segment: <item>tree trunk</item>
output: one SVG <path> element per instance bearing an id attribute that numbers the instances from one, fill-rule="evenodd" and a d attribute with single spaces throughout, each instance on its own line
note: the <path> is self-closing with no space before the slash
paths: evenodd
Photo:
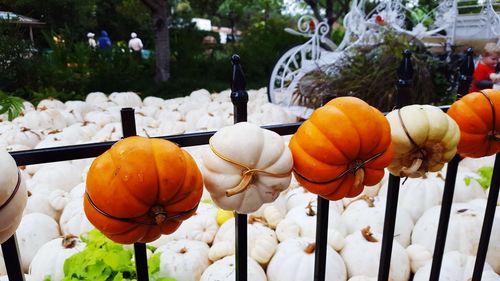
<path id="1" fill-rule="evenodd" d="M 323 18 L 320 13 L 318 5 L 318 1 L 316 0 L 305 0 L 306 4 L 308 4 L 313 11 L 314 15 L 318 21 L 319 22 L 320 22 L 324 19 Z"/>
<path id="2" fill-rule="evenodd" d="M 156 64 L 155 71 L 155 82 L 164 82 L 169 80 L 170 76 L 170 42 L 168 25 L 169 25 L 171 18 L 170 4 L 169 0 L 141 0 L 151 11 L 153 28 L 155 35 L 155 60 Z"/>

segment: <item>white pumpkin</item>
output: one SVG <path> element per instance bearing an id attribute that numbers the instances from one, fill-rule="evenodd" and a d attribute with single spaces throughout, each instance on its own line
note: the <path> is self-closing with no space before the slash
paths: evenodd
<path id="1" fill-rule="evenodd" d="M 25 183 L 17 167 L 15 160 L 4 150 L 0 148 L 0 171 L 2 171 L 2 175 L 0 178 L 0 244 L 4 242 L 13 235 L 21 222 L 23 211 L 27 202 L 27 192 Z"/>
<path id="2" fill-rule="evenodd" d="M 204 155 L 202 168 L 205 186 L 210 193 L 214 202 L 224 210 L 234 210 L 240 213 L 249 213 L 257 210 L 264 204 L 276 200 L 280 192 L 284 190 L 289 186 L 291 179 L 291 171 L 293 163 L 291 152 L 277 133 L 259 127 L 247 122 L 241 122 L 234 125 L 222 128 L 213 135 L 210 142 L 213 150 L 208 149 Z"/>
<path id="3" fill-rule="evenodd" d="M 441 170 L 445 163 L 451 160 L 456 153 L 458 144 L 460 137 L 460 131 L 456 122 L 439 108 L 431 105 L 409 105 L 392 111 L 386 115 L 391 127 L 391 135 L 395 153 L 394 159 L 387 169 L 393 174 L 398 176 L 419 177 L 429 171 L 434 172 Z"/>
<path id="4" fill-rule="evenodd" d="M 261 264 L 267 264 L 275 252 L 278 243 L 275 232 L 261 223 L 253 217 L 249 217 L 249 223 L 247 226 L 247 233 L 248 237 L 247 242 L 247 248 L 250 257 Z M 209 255 L 210 260 L 215 261 L 229 255 L 233 255 L 235 252 L 235 219 L 231 218 L 222 224 L 214 239 L 212 247 L 210 248 Z"/>
<path id="5" fill-rule="evenodd" d="M 165 100 L 161 98 L 153 96 L 148 96 L 143 99 L 143 107 L 155 107 L 160 109 L 164 107 L 165 105 Z"/>
<path id="6" fill-rule="evenodd" d="M 56 109 L 61 110 L 65 108 L 65 104 L 62 102 L 56 99 L 52 98 L 47 98 L 49 99 L 44 99 L 39 102 L 37 106 L 37 110 L 52 109 Z"/>
<path id="7" fill-rule="evenodd" d="M 50 192 L 48 196 L 50 205 L 57 211 L 62 211 L 67 204 L 71 199 L 69 192 L 59 189 L 55 189 Z"/>
<path id="8" fill-rule="evenodd" d="M 410 265 L 412 273 L 416 272 L 429 261 L 433 259 L 432 253 L 429 251 L 423 246 L 419 244 L 412 244 L 406 248 L 406 251 L 410 260 Z"/>
<path id="9" fill-rule="evenodd" d="M 236 280 L 236 272 L 235 255 L 231 256 L 228 256 L 211 264 L 203 273 L 199 281 L 232 281 Z M 266 275 L 264 271 L 260 265 L 251 258 L 248 258 L 247 265 L 247 274 L 248 280 L 257 281 L 267 281 Z"/>
<path id="10" fill-rule="evenodd" d="M 285 197 L 286 205 L 286 210 L 290 210 L 296 207 L 302 207 L 307 206 L 307 204 L 311 203 L 316 206 L 317 204 L 318 195 L 312 193 L 308 191 L 301 186 L 294 188 L 290 188 L 284 193 L 279 195 Z M 344 209 L 342 201 L 330 201 L 329 206 L 337 211 L 338 215 L 342 213 Z"/>
<path id="11" fill-rule="evenodd" d="M 63 235 L 70 235 L 68 234 L 79 235 L 88 232 L 94 228 L 93 226 L 87 218 L 83 209 L 83 203 L 81 198 L 71 200 L 67 203 L 60 216 L 59 223 L 61 231 Z"/>
<path id="12" fill-rule="evenodd" d="M 381 247 L 382 242 L 381 235 L 377 233 L 372 233 L 369 226 L 346 237 L 346 243 L 341 252 L 341 255 L 345 263 L 349 277 L 360 275 L 374 277 L 372 276 L 377 276 L 379 267 Z M 398 281 L 405 281 L 409 280 L 410 274 L 410 264 L 409 259 L 405 250 L 396 240 L 393 244 L 392 254 L 390 263 L 389 280 Z"/>
<path id="13" fill-rule="evenodd" d="M 37 213 L 33 213 L 24 215 L 16 233 L 20 254 L 22 268 L 24 272 L 28 272 L 29 266 L 33 258 L 41 247 L 47 242 L 60 236 L 59 226 L 55 220 L 45 214 Z"/>
<path id="14" fill-rule="evenodd" d="M 302 237 L 306 237 L 311 239 L 315 239 L 316 235 L 317 211 L 317 206 L 310 202 L 299 207 L 296 207 L 288 211 L 285 218 L 276 226 L 276 233 L 279 240 L 281 242 L 294 238 Z M 344 223 L 342 218 L 334 206 L 329 209 L 328 236 L 328 244 L 336 250 L 340 250 L 344 245 L 344 237 L 348 234 L 346 225 Z"/>
<path id="15" fill-rule="evenodd" d="M 94 123 L 101 127 L 105 126 L 107 124 L 115 122 L 119 122 L 120 120 L 116 118 L 116 116 L 106 111 L 102 111 L 96 110 L 98 111 L 91 111 L 86 113 L 84 117 L 84 121 Z"/>
<path id="16" fill-rule="evenodd" d="M 201 213 L 197 211 L 196 215 L 191 216 L 190 218 L 184 221 L 174 234 L 176 240 L 185 239 L 204 242 L 210 245 L 214 239 L 219 227 L 216 221 L 215 215 L 211 214 L 207 215 Z"/>
<path id="17" fill-rule="evenodd" d="M 24 210 L 23 215 L 34 213 L 42 213 L 47 215 L 57 221 L 58 221 L 61 214 L 61 212 L 54 209 L 50 203 L 50 198 L 49 200 L 48 194 L 43 191 L 39 192 L 34 192 L 28 191 L 28 198 L 26 206 Z M 49 190 L 51 189 L 46 189 Z"/>
<path id="18" fill-rule="evenodd" d="M 90 93 L 86 96 L 85 101 L 89 106 L 94 108 L 100 106 L 109 102 L 109 100 L 107 96 L 104 93 L 100 92 L 94 92 Z"/>
<path id="19" fill-rule="evenodd" d="M 29 268 L 29 273 L 37 280 L 44 280 L 45 276 L 50 276 L 52 281 L 61 281 L 64 277 L 64 273 L 63 268 L 65 260 L 71 256 L 85 249 L 85 244 L 77 237 L 73 235 L 67 235 L 63 237 L 54 239 L 44 244 L 37 252 L 33 258 Z"/>
<path id="20" fill-rule="evenodd" d="M 455 250 L 467 255 L 475 256 L 478 248 L 479 239 L 481 232 L 486 204 L 486 200 L 478 199 L 465 203 L 454 203 L 452 206 L 447 233 L 445 248 L 445 252 L 453 251 Z M 412 235 L 412 243 L 416 243 L 421 245 L 426 248 L 429 252 L 433 253 L 437 231 L 438 223 L 441 207 L 435 206 L 424 213 L 415 225 Z M 500 232 L 500 207 L 497 207 L 488 249 L 486 260 L 498 274 L 500 271 L 500 235 L 494 235 Z"/>
<path id="21" fill-rule="evenodd" d="M 440 271 L 439 278 L 440 281 L 467 281 L 471 280 L 475 262 L 475 256 L 471 256 L 465 255 L 457 251 L 452 251 L 444 254 Z M 412 281 L 425 281 L 429 280 L 432 265 L 432 261 L 428 261 L 421 269 L 417 271 Z M 500 276 L 494 272 L 489 264 L 485 263 L 481 280 L 484 281 L 496 281 L 500 280 Z"/>
<path id="22" fill-rule="evenodd" d="M 98 131 L 96 133 L 91 139 L 92 142 L 101 142 L 119 140 L 123 135 L 122 130 L 121 123 L 117 122 L 113 122 L 105 125 Z"/>
<path id="23" fill-rule="evenodd" d="M 197 102 L 200 104 L 205 104 L 210 102 L 211 100 L 211 96 L 209 91 L 205 89 L 194 90 L 189 96 L 189 99 L 193 101 Z"/>
<path id="24" fill-rule="evenodd" d="M 24 127 L 19 128 L 16 126 L 12 126 L 11 129 L 4 131 L 1 135 L 3 140 L 9 145 L 22 145 L 26 146 L 30 148 L 34 148 L 42 139 L 41 133 L 35 130 Z"/>
<path id="25" fill-rule="evenodd" d="M 74 165 L 68 162 L 56 162 L 42 167 L 33 175 L 32 180 L 36 185 L 41 184 L 51 187 L 52 190 L 58 189 L 69 192 L 75 186 L 82 182 L 81 175 L 82 171 Z"/>
<path id="26" fill-rule="evenodd" d="M 7 272 L 3 256 L 3 254 L 0 246 L 0 276 L 8 274 L 7 273 Z"/>
<path id="27" fill-rule="evenodd" d="M 412 219 L 413 223 L 415 223 L 425 211 L 434 206 L 441 205 L 444 187 L 444 177 L 439 173 L 429 173 L 420 178 L 409 178 L 400 186 L 399 190 L 398 207 L 405 209 Z M 382 186 L 379 196 L 383 198 L 387 197 L 388 182 Z"/>
<path id="28" fill-rule="evenodd" d="M 467 202 L 474 199 L 487 198 L 487 194 L 480 184 L 476 181 L 481 178 L 477 173 L 467 168 L 459 166 L 457 173 L 454 192 L 453 202 Z"/>
<path id="29" fill-rule="evenodd" d="M 267 268 L 267 276 L 269 281 L 287 281 L 291 280 L 298 281 L 308 281 L 314 279 L 315 247 L 314 239 L 304 238 L 298 238 L 296 239 L 289 239 L 279 244 L 275 254 L 272 258 Z M 344 281 L 348 278 L 345 265 L 339 254 L 327 245 L 326 252 L 326 265 L 325 280 L 332 281 Z"/>
<path id="30" fill-rule="evenodd" d="M 478 169 L 485 166 L 490 166 L 491 168 L 494 164 L 495 159 L 496 155 L 490 155 L 492 156 L 488 156 L 479 158 L 472 158 L 468 157 L 461 160 L 459 164 L 459 168 L 460 167 L 466 168 L 476 173 Z"/>
<path id="31" fill-rule="evenodd" d="M 360 276 L 354 276 L 350 278 L 349 277 L 348 281 L 377 281 L 377 278 L 376 277 Z"/>
<path id="32" fill-rule="evenodd" d="M 114 92 L 109 95 L 109 100 L 121 107 L 141 107 L 143 103 L 139 95 L 133 92 Z"/>
<path id="33" fill-rule="evenodd" d="M 59 109 L 42 109 L 44 110 L 31 111 L 27 112 L 24 116 L 16 118 L 15 122 L 22 127 L 26 127 L 35 130 L 48 130 L 61 129 L 66 127 L 67 123 L 63 115 Z"/>
<path id="34" fill-rule="evenodd" d="M 382 233 L 384 226 L 386 203 L 386 199 L 379 197 L 372 198 L 365 196 L 359 199 L 361 200 L 351 202 L 346 208 L 342 214 L 342 217 L 347 227 L 349 233 L 357 232 L 368 225 L 372 226 L 372 231 L 378 233 Z M 404 208 L 398 208 L 397 212 L 394 235 L 395 239 L 404 247 L 410 246 L 410 237 L 414 224 L 412 218 Z"/>
<path id="35" fill-rule="evenodd" d="M 161 253 L 160 260 L 160 269 L 159 276 L 175 278 L 176 280 L 191 281 L 199 281 L 203 272 L 209 266 L 210 262 L 208 255 L 209 248 L 207 244 L 199 241 L 180 240 L 178 241 L 172 241 L 167 243 L 155 251 L 155 254 Z"/>

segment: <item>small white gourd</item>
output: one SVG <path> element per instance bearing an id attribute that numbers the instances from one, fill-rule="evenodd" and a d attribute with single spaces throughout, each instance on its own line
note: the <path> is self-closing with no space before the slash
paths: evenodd
<path id="1" fill-rule="evenodd" d="M 209 247 L 206 243 L 198 241 L 184 240 L 180 240 L 178 241 L 171 241 L 162 246 L 155 251 L 155 254 L 161 253 L 160 260 L 160 268 L 159 277 L 169 277 L 177 279 L 175 280 L 192 281 L 196 281 L 200 280 L 202 274 L 209 265 L 210 263 L 208 256 Z"/>
<path id="2" fill-rule="evenodd" d="M 275 232 L 273 230 L 261 223 L 259 218 L 250 217 L 247 227 L 248 236 L 247 245 L 249 256 L 261 264 L 266 264 L 270 260 L 274 253 L 278 244 Z M 232 218 L 227 220 L 224 224 L 222 224 L 214 239 L 212 247 L 210 248 L 209 255 L 210 260 L 214 261 L 235 253 L 235 219 Z"/>
<path id="3" fill-rule="evenodd" d="M 349 233 L 359 232 L 359 230 L 369 225 L 372 227 L 372 231 L 378 233 L 382 233 L 384 226 L 386 203 L 385 198 L 377 197 L 373 198 L 366 196 L 362 196 L 359 200 L 351 202 L 346 208 L 342 214 L 342 217 L 347 227 Z M 394 236 L 397 241 L 404 247 L 410 246 L 410 238 L 414 224 L 412 218 L 404 208 L 398 208 L 397 211 Z"/>
<path id="4" fill-rule="evenodd" d="M 452 205 L 447 233 L 445 248 L 445 252 L 454 251 L 458 251 L 463 254 L 475 256 L 477 252 L 483 221 L 486 203 L 485 199 L 478 199 L 465 203 L 455 203 Z M 412 235 L 412 243 L 416 243 L 421 245 L 433 254 L 441 206 L 435 206 L 424 213 L 415 225 Z M 494 271 L 500 274 L 500 235 L 495 235 L 495 233 L 500 233 L 500 207 L 497 206 L 487 253 L 486 260 L 492 267 Z"/>
<path id="5" fill-rule="evenodd" d="M 345 247 L 341 250 L 341 255 L 345 263 L 349 277 L 360 275 L 369 276 L 377 276 L 379 268 L 381 247 L 382 242 L 381 235 L 376 233 L 372 233 L 369 225 L 361 230 L 353 233 L 346 237 Z M 410 263 L 405 249 L 394 239 L 390 265 L 389 276 L 389 280 L 398 281 L 405 281 L 409 280 L 410 274 Z"/>
<path id="6" fill-rule="evenodd" d="M 28 272 L 29 266 L 33 258 L 41 247 L 47 242 L 60 236 L 59 226 L 55 220 L 45 214 L 37 213 L 32 213 L 24 216 L 20 224 L 16 233 L 19 249 L 21 261 L 22 269 L 24 272 Z"/>
<path id="7" fill-rule="evenodd" d="M 465 255 L 457 251 L 451 251 L 443 255 L 442 265 L 440 269 L 439 278 L 440 281 L 467 281 L 472 280 L 472 275 L 475 263 L 475 256 L 471 256 Z M 429 280 L 432 264 L 432 260 L 430 260 L 420 269 L 416 273 L 412 281 L 425 281 Z M 500 280 L 500 275 L 496 274 L 488 263 L 485 262 L 481 281 L 496 281 Z"/>
<path id="8" fill-rule="evenodd" d="M 412 244 L 406 248 L 406 251 L 410 260 L 410 265 L 412 273 L 416 272 L 429 261 L 433 259 L 432 253 L 426 249 L 426 248 L 419 244 Z"/>
<path id="9" fill-rule="evenodd" d="M 235 255 L 231 256 L 228 256 L 211 264 L 203 273 L 199 281 L 232 281 L 236 280 L 235 259 Z M 247 272 L 248 280 L 257 281 L 267 281 L 266 275 L 264 271 L 260 265 L 255 261 L 251 258 L 248 258 L 247 265 Z"/>
<path id="10" fill-rule="evenodd" d="M 60 216 L 59 223 L 61 231 L 63 235 L 67 235 L 71 234 L 78 235 L 88 232 L 94 228 L 93 226 L 87 218 L 83 209 L 82 198 L 74 199 L 69 201 L 63 210 Z"/>
<path id="11" fill-rule="evenodd" d="M 52 281 L 62 280 L 64 277 L 64 273 L 63 269 L 65 260 L 71 256 L 85 249 L 85 245 L 76 235 L 66 235 L 63 237 L 57 238 L 47 242 L 39 249 L 33 258 L 29 268 L 29 273 L 37 280 L 43 280 L 49 275 Z"/>
<path id="12" fill-rule="evenodd" d="M 142 104 L 142 100 L 139 95 L 133 92 L 114 92 L 109 95 L 109 100 L 117 105 L 121 107 L 141 107 L 143 103 Z"/>
<path id="13" fill-rule="evenodd" d="M 267 268 L 267 273 L 268 281 L 287 281 L 291 280 L 298 281 L 308 281 L 314 279 L 314 272 L 315 254 L 316 246 L 313 239 L 305 238 L 296 238 L 287 240 L 279 244 L 275 254 L 272 258 Z M 332 281 L 345 281 L 347 278 L 346 268 L 342 259 L 339 254 L 327 245 L 326 252 L 326 265 L 325 280 Z"/>
<path id="14" fill-rule="evenodd" d="M 317 211 L 317 206 L 311 202 L 304 204 L 300 207 L 295 207 L 288 211 L 285 218 L 277 225 L 276 230 L 277 237 L 281 243 L 282 242 L 293 238 L 306 237 L 311 239 L 315 239 L 316 235 Z M 344 237 L 348 234 L 346 225 L 344 223 L 342 218 L 335 207 L 331 207 L 329 210 L 328 237 L 328 244 L 336 250 L 340 250 L 344 245 Z"/>
<path id="15" fill-rule="evenodd" d="M 35 184 L 42 184 L 51 187 L 52 190 L 59 189 L 68 192 L 75 186 L 82 182 L 81 175 L 82 171 L 74 165 L 68 162 L 56 162 L 42 167 L 33 175 L 32 180 Z"/>

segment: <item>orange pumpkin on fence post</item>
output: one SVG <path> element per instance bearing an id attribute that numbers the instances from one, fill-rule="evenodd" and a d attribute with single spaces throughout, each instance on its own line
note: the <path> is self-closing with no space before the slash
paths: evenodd
<path id="1" fill-rule="evenodd" d="M 330 200 L 337 200 L 347 197 L 354 197 L 361 193 L 365 185 L 369 186 L 377 184 L 384 177 L 384 168 L 388 166 L 392 159 L 394 153 L 391 142 L 390 126 L 383 114 L 375 108 L 360 99 L 353 97 L 340 97 L 330 101 L 326 105 L 315 110 L 307 121 L 303 123 L 292 137 L 289 145 L 292 152 L 294 165 L 294 173 L 299 183 L 303 185 L 307 190 Z"/>
<path id="2" fill-rule="evenodd" d="M 462 157 L 469 157 L 478 158 L 495 154 L 500 152 L 500 90 L 489 90 L 470 93 L 453 103 L 447 112 L 450 117 L 455 120 L 459 127 L 461 135 L 457 150 Z"/>
<path id="3" fill-rule="evenodd" d="M 118 243 L 129 244 L 138 242 L 145 243 L 155 240 L 162 234 L 169 234 L 175 231 L 183 221 L 191 216 L 195 212 L 201 198 L 203 186 L 202 175 L 192 157 L 186 152 L 173 143 L 166 140 L 133 136 L 121 140 L 116 143 L 108 150 L 94 160 L 87 174 L 86 193 L 84 200 L 84 209 L 87 217 L 92 224 L 110 239 Z"/>

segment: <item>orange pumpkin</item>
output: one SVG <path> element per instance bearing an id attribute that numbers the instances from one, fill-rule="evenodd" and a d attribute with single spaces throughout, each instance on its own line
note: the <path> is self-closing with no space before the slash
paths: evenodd
<path id="1" fill-rule="evenodd" d="M 391 142 L 390 126 L 383 114 L 375 108 L 360 99 L 353 97 L 340 97 L 330 101 L 326 105 L 315 110 L 307 121 L 303 123 L 292 137 L 289 146 L 293 155 L 294 173 L 298 181 L 308 190 L 330 200 L 337 200 L 347 197 L 354 197 L 362 192 L 364 185 L 372 186 L 378 183 L 384 177 L 384 168 L 390 164 L 394 154 Z"/>
<path id="2" fill-rule="evenodd" d="M 186 152 L 170 141 L 159 139 L 132 136 L 119 141 L 93 161 L 87 175 L 86 188 L 86 195 L 84 199 L 84 210 L 89 221 L 106 236 L 116 242 L 126 244 L 138 242 L 146 243 L 155 240 L 162 234 L 169 234 L 175 231 L 185 219 L 189 218 L 195 211 L 201 198 L 203 186 L 202 175 L 192 157 Z"/>
<path id="3" fill-rule="evenodd" d="M 500 90 L 489 90 L 470 93 L 453 103 L 447 112 L 450 117 L 455 120 L 459 127 L 461 136 L 457 149 L 458 153 L 463 157 L 469 157 L 478 158 L 495 154 L 500 152 Z"/>

